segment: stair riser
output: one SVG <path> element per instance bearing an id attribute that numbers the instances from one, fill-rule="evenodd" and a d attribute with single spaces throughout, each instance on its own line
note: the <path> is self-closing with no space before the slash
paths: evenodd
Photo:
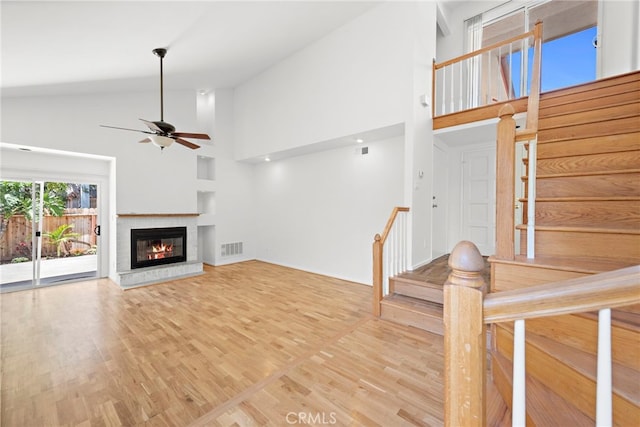
<path id="1" fill-rule="evenodd" d="M 526 328 L 528 332 L 547 337 L 588 353 L 597 355 L 598 325 L 597 319 L 573 315 L 563 315 L 543 318 L 532 319 L 526 320 Z M 611 332 L 612 356 L 613 361 L 633 369 L 640 371 L 640 360 L 637 356 L 636 351 L 630 351 L 633 347 L 633 343 L 638 343 L 638 333 L 612 323 Z"/>
<path id="2" fill-rule="evenodd" d="M 543 383 L 554 392 L 572 404 L 591 418 L 595 419 L 595 406 L 596 399 L 595 395 L 596 385 L 592 379 L 580 373 L 533 345 L 526 343 L 526 372 Z M 613 404 L 614 424 L 625 426 L 630 425 L 635 425 L 640 417 L 640 409 L 614 392 L 613 397 Z M 497 349 L 503 356 L 512 361 L 513 347 L 513 337 L 510 332 L 498 326 L 496 330 L 496 341 Z M 592 370 L 595 376 L 595 365 Z"/>
<path id="3" fill-rule="evenodd" d="M 556 174 L 596 172 L 628 170 L 637 169 L 640 165 L 640 150 L 635 151 L 596 154 L 580 156 L 574 155 L 570 157 L 564 157 L 538 160 L 536 172 L 539 175 Z"/>
<path id="4" fill-rule="evenodd" d="M 612 135 L 583 139 L 575 139 L 555 142 L 543 143 L 539 142 L 537 148 L 537 157 L 539 161 L 546 158 L 563 157 L 578 155 L 584 155 L 613 152 L 640 150 L 640 132 L 633 133 Z"/>
<path id="5" fill-rule="evenodd" d="M 546 118 L 540 118 L 539 123 L 539 129 L 545 129 L 597 122 L 606 122 L 610 120 L 628 117 L 638 117 L 640 114 L 640 103 L 635 102 L 627 104 L 617 105 L 587 111 L 569 112 L 565 114 Z"/>
<path id="6" fill-rule="evenodd" d="M 563 140 L 568 139 L 589 138 L 610 135 L 626 134 L 636 132 L 640 132 L 640 120 L 636 117 L 630 117 L 626 118 L 618 119 L 603 122 L 589 123 L 570 126 L 564 126 L 548 129 L 540 129 L 538 133 L 538 143 L 547 143 L 551 141 Z"/>
<path id="7" fill-rule="evenodd" d="M 547 177 L 539 177 L 536 182 L 536 194 L 538 198 L 569 197 L 608 197 L 612 196 L 625 197 L 640 197 L 640 174 L 636 173 L 617 173 L 619 174 L 603 175 L 569 176 Z"/>
<path id="8" fill-rule="evenodd" d="M 442 318 L 438 318 L 413 311 L 408 310 L 402 307 L 386 304 L 382 301 L 381 308 L 381 318 L 387 320 L 407 326 L 411 326 L 440 335 L 444 335 L 444 328 Z"/>
<path id="9" fill-rule="evenodd" d="M 533 266 L 526 266 L 510 264 L 497 263 L 493 262 L 491 266 L 492 284 L 491 292 L 496 292 L 516 289 L 520 289 L 552 282 L 559 281 L 588 276 L 589 274 L 570 271 L 558 270 Z"/>
<path id="10" fill-rule="evenodd" d="M 547 102 L 543 99 L 540 103 L 539 113 L 539 117 L 543 118 L 563 114 L 570 112 L 582 111 L 617 105 L 629 102 L 637 101 L 640 97 L 640 84 L 636 83 L 626 83 L 628 84 L 616 86 L 621 93 L 611 94 L 609 88 L 603 88 L 592 91 L 588 94 L 592 97 L 586 100 L 583 94 L 568 95 L 562 99 L 562 104 L 557 98 L 553 99 L 557 102 Z"/>
<path id="11" fill-rule="evenodd" d="M 640 235 L 632 234 L 575 232 L 557 231 L 535 230 L 535 248 L 536 256 L 549 256 L 596 257 L 626 260 L 630 263 L 640 263 Z M 521 253 L 526 253 L 526 231 L 521 229 Z"/>
<path id="12" fill-rule="evenodd" d="M 594 421 L 551 392 L 543 384 L 527 375 L 526 382 L 526 407 L 527 413 L 526 426 L 593 426 Z M 512 398 L 512 374 L 513 370 L 512 363 L 496 354 L 492 354 L 491 361 L 494 382 L 498 384 L 496 387 L 505 401 L 511 404 Z"/>
<path id="13" fill-rule="evenodd" d="M 585 84 L 557 90 L 550 92 L 542 93 L 540 103 L 546 106 L 554 105 L 558 103 L 564 103 L 564 99 L 572 96 L 577 95 L 582 99 L 590 98 L 594 96 L 603 96 L 603 94 L 612 94 L 619 93 L 630 90 L 627 84 L 631 84 L 632 90 L 640 90 L 640 78 L 637 73 L 632 73 L 622 76 L 617 76 L 613 79 L 603 79 L 598 81 L 590 82 Z"/>
<path id="14" fill-rule="evenodd" d="M 620 200 L 608 201 L 536 201 L 536 225 L 579 227 L 602 227 L 613 224 L 618 228 L 636 230 L 640 229 L 640 200 Z M 524 201 L 522 209 L 526 212 L 528 203 Z M 527 223 L 526 217 L 524 223 Z"/>
<path id="15" fill-rule="evenodd" d="M 442 289 L 435 289 L 403 282 L 395 281 L 393 284 L 393 292 L 398 294 L 433 302 L 443 304 L 443 293 Z"/>

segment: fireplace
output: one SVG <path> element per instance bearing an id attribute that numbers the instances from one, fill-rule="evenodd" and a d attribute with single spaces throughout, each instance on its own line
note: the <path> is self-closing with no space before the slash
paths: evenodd
<path id="1" fill-rule="evenodd" d="M 131 269 L 147 267 L 183 262 L 187 260 L 187 227 L 169 227 L 167 228 L 159 228 L 131 229 Z"/>

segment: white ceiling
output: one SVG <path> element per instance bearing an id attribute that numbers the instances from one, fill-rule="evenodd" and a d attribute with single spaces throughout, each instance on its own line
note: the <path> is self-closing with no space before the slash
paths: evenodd
<path id="1" fill-rule="evenodd" d="M 114 1 L 2 1 L 0 3 L 1 82 L 2 96 L 9 96 L 125 90 L 148 90 L 157 88 L 159 77 L 159 60 L 151 51 L 159 46 L 169 48 L 164 63 L 165 89 L 208 89 L 233 87 L 350 21 L 378 3 L 366 1 Z"/>

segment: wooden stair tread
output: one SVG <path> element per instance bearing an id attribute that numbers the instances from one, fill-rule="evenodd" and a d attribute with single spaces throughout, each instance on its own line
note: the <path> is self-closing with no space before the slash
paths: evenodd
<path id="1" fill-rule="evenodd" d="M 622 91 L 613 93 L 603 88 L 594 91 L 590 91 L 589 97 L 583 97 L 581 93 L 563 97 L 562 100 L 556 98 L 555 100 L 560 102 L 540 102 L 539 115 L 540 119 L 561 116 L 570 111 L 574 113 L 579 112 L 585 112 L 601 108 L 603 106 L 611 106 L 624 104 L 636 101 L 640 98 L 640 86 L 635 83 L 626 83 L 628 84 L 615 86 Z"/>
<path id="2" fill-rule="evenodd" d="M 487 425 L 494 427 L 512 427 L 512 422 L 511 411 L 508 405 L 493 381 L 490 372 L 488 372 L 488 376 L 486 384 L 486 415 Z"/>
<path id="3" fill-rule="evenodd" d="M 522 255 L 516 255 L 514 260 L 505 260 L 493 257 L 488 258 L 490 262 L 518 265 L 581 273 L 586 274 L 595 274 L 603 272 L 615 270 L 631 266 L 636 264 L 627 261 L 607 258 L 595 257 L 566 257 L 556 256 L 550 257 L 538 256 L 534 259 L 530 259 Z"/>
<path id="4" fill-rule="evenodd" d="M 535 346 L 555 358 L 562 361 L 566 365 L 595 382 L 597 361 L 596 356 L 550 339 L 530 332 L 526 332 L 526 337 L 527 343 Z M 640 372 L 614 362 L 613 363 L 612 375 L 613 379 L 613 392 L 618 394 L 635 405 L 640 407 Z"/>
<path id="5" fill-rule="evenodd" d="M 444 335 L 443 309 L 442 304 L 440 304 L 404 295 L 394 294 L 386 297 L 380 302 L 381 314 L 382 319 L 409 326 L 415 327 L 435 334 Z"/>
<path id="6" fill-rule="evenodd" d="M 563 126 L 547 129 L 539 129 L 538 134 L 538 144 L 546 144 L 579 139 L 585 139 L 634 133 L 640 132 L 640 124 L 637 117 L 624 117 L 609 120 L 605 122 L 594 122 Z M 607 127 L 602 124 L 607 122 Z"/>
<path id="7" fill-rule="evenodd" d="M 596 153 L 604 153 L 634 151 L 640 149 L 640 132 L 630 132 L 630 133 L 611 135 L 606 135 L 583 138 L 575 138 L 563 141 L 538 141 L 538 146 L 537 159 L 546 159 L 576 155 L 586 155 Z M 529 147 L 527 142 L 524 147 Z"/>
<path id="8" fill-rule="evenodd" d="M 640 169 L 622 169 L 620 170 L 606 170 L 602 171 L 568 172 L 548 174 L 542 174 L 536 175 L 536 179 L 546 179 L 557 178 L 572 177 L 589 176 L 606 175 L 629 174 L 636 174 L 640 173 Z M 522 181 L 525 182 L 529 179 L 527 175 L 521 177 Z"/>
<path id="9" fill-rule="evenodd" d="M 613 228 L 615 227 L 600 227 L 572 226 L 550 225 L 535 225 L 535 231 L 571 232 L 605 233 L 640 235 L 640 229 L 636 227 L 631 227 L 627 228 L 621 227 Z M 527 230 L 527 224 L 521 224 L 516 226 L 516 229 L 521 230 Z"/>
<path id="10" fill-rule="evenodd" d="M 526 404 L 527 416 L 535 426 L 548 426 L 553 425 L 562 426 L 593 426 L 594 421 L 589 417 L 563 398 L 555 393 L 541 382 L 530 375 L 526 375 L 526 392 L 527 400 Z M 493 370 L 499 369 L 501 374 L 507 378 L 512 388 L 512 362 L 497 352 L 491 352 Z"/>
<path id="11" fill-rule="evenodd" d="M 402 295 L 395 294 L 385 297 L 380 304 L 400 306 L 408 310 L 436 317 L 442 318 L 443 314 L 443 306 L 440 304 Z"/>
<path id="12" fill-rule="evenodd" d="M 640 313 L 637 313 L 624 310 L 616 309 L 611 309 L 611 322 L 613 326 L 620 327 L 634 331 L 640 334 Z M 577 314 L 577 316 L 588 318 L 595 320 L 599 319 L 598 318 L 598 312 L 589 312 Z"/>
<path id="13" fill-rule="evenodd" d="M 398 282 L 402 282 L 410 284 L 415 286 L 419 286 L 439 290 L 443 290 L 444 282 L 440 283 L 433 283 L 429 281 L 425 281 L 421 276 L 416 274 L 412 275 L 411 272 L 406 272 L 399 275 L 392 277 L 389 279 Z"/>
<path id="14" fill-rule="evenodd" d="M 572 86 L 567 88 L 563 88 L 541 93 L 540 100 L 540 104 L 550 103 L 555 98 L 561 98 L 570 94 L 594 91 L 592 90 L 607 87 L 609 88 L 625 84 L 631 82 L 640 82 L 640 72 L 636 71 L 633 71 L 628 73 L 620 75 L 605 78 L 594 81 Z"/>
<path id="15" fill-rule="evenodd" d="M 546 130 L 561 127 L 578 125 L 588 123 L 593 123 L 606 122 L 613 119 L 618 119 L 630 117 L 637 117 L 640 113 L 640 104 L 636 97 L 633 101 L 611 105 L 605 105 L 598 108 L 593 108 L 581 111 L 569 111 L 562 114 L 558 114 L 547 117 L 540 117 L 539 122 L 539 129 L 544 129 Z"/>
<path id="16" fill-rule="evenodd" d="M 640 196 L 597 196 L 593 197 L 587 196 L 577 196 L 575 197 L 550 197 L 540 198 L 536 197 L 536 203 L 553 202 L 583 202 L 581 201 L 589 202 L 593 201 L 594 202 L 621 201 L 640 201 Z M 526 202 L 529 200 L 525 197 L 518 200 L 521 202 Z"/>

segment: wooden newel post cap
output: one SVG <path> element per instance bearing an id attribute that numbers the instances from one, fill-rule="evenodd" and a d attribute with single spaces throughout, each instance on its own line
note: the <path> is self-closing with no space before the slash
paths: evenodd
<path id="1" fill-rule="evenodd" d="M 499 118 L 503 118 L 505 116 L 512 116 L 515 114 L 515 110 L 513 106 L 512 105 L 507 103 L 502 106 L 499 111 L 498 116 Z"/>
<path id="2" fill-rule="evenodd" d="M 452 271 L 447 281 L 450 284 L 459 285 L 477 288 L 482 288 L 485 284 L 481 274 L 485 266 L 485 262 L 477 247 L 472 242 L 466 241 L 461 241 L 454 248 L 449 258 L 448 264 Z"/>

